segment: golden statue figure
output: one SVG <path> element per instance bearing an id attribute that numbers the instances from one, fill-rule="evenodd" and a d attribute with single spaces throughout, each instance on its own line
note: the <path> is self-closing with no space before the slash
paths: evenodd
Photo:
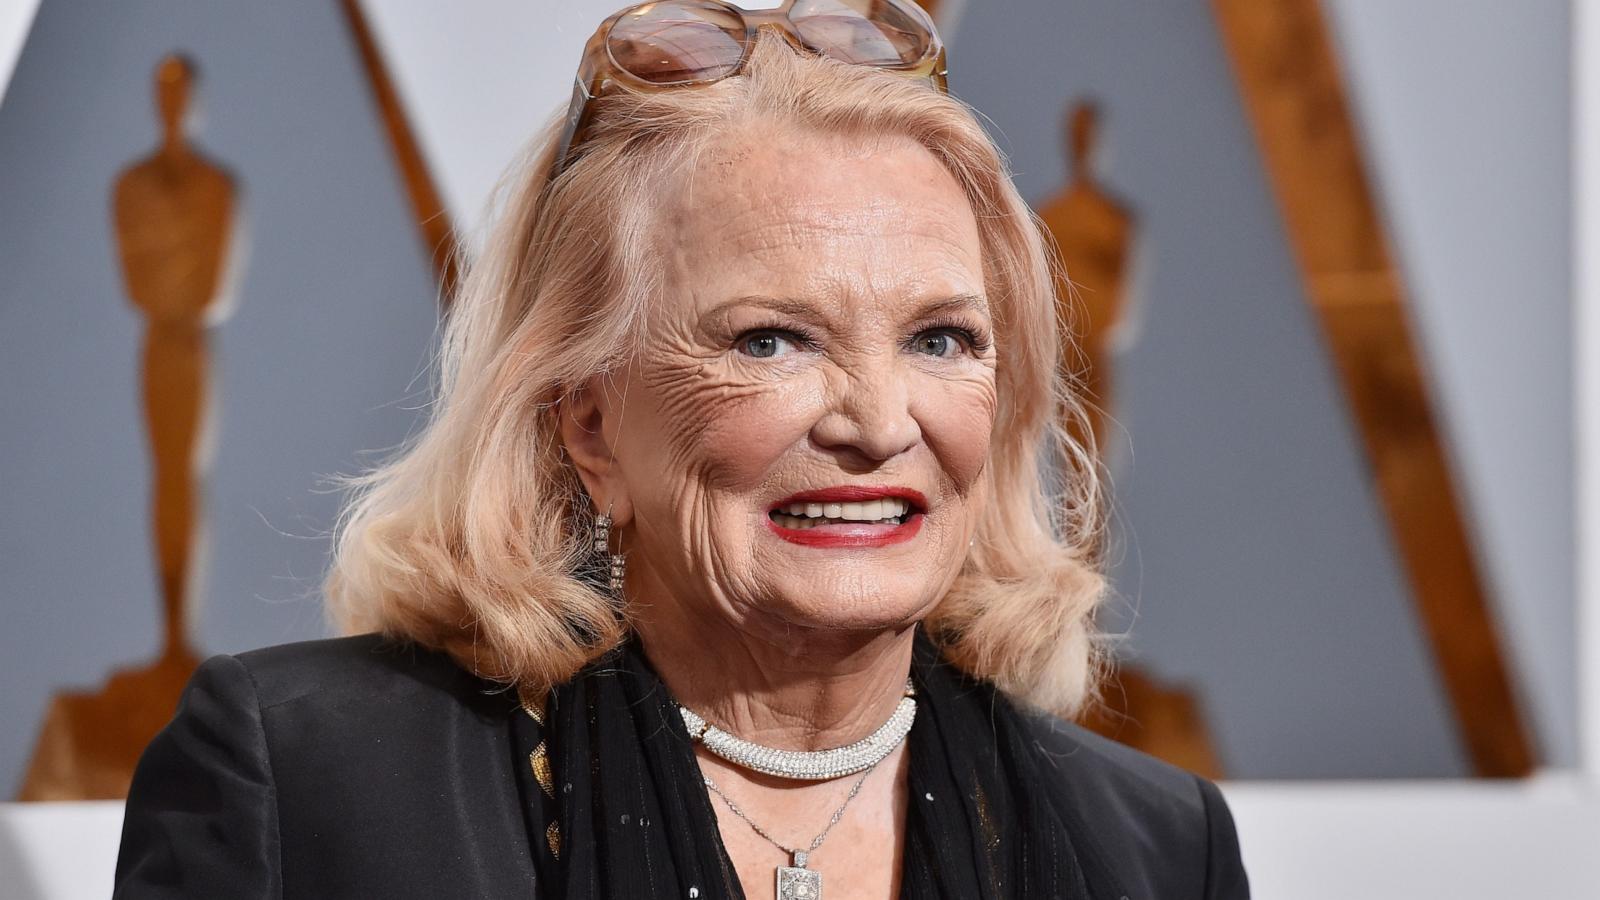
<path id="1" fill-rule="evenodd" d="M 174 54 L 163 59 L 156 69 L 156 97 L 163 133 L 155 153 L 125 169 L 115 181 L 113 219 L 126 291 L 145 321 L 142 361 L 142 393 L 153 469 L 152 522 L 164 625 L 161 654 L 147 667 L 117 672 L 100 693 L 59 693 L 52 702 L 20 794 L 23 800 L 111 799 L 124 797 L 140 751 L 173 714 L 180 691 L 199 661 L 189 636 L 189 586 L 198 515 L 197 452 L 206 421 L 208 360 L 206 331 L 226 314 L 226 281 L 235 213 L 235 191 L 231 177 L 190 145 L 185 127 L 195 70 L 187 60 Z"/>
<path id="2" fill-rule="evenodd" d="M 1073 333 L 1064 340 L 1063 353 L 1067 373 L 1077 378 L 1092 404 L 1091 417 L 1096 447 L 1104 448 L 1105 421 L 1111 402 L 1110 338 L 1125 314 L 1126 277 L 1133 235 L 1132 216 L 1097 183 L 1093 166 L 1098 134 L 1098 111 L 1091 103 L 1081 102 L 1067 116 L 1066 133 L 1070 161 L 1069 180 L 1065 190 L 1040 207 L 1039 214 L 1061 250 L 1072 283 L 1057 285 L 1064 321 L 1070 323 Z"/>
<path id="3" fill-rule="evenodd" d="M 1064 339 L 1062 368 L 1088 400 L 1094 446 L 1105 453 L 1106 423 L 1113 409 L 1112 339 L 1126 323 L 1128 272 L 1134 238 L 1134 219 L 1124 206 L 1100 187 L 1093 167 L 1098 136 L 1098 111 L 1092 103 L 1081 102 L 1070 110 L 1065 128 L 1071 166 L 1066 189 L 1042 205 L 1038 213 L 1060 249 L 1071 282 L 1056 285 L 1063 319 L 1072 329 Z M 1106 706 L 1092 711 L 1083 723 L 1100 733 L 1204 775 L 1215 778 L 1223 775 L 1194 693 L 1179 685 L 1163 684 L 1132 665 L 1122 664 L 1106 689 Z M 1074 440 L 1084 441 L 1087 436 L 1069 423 Z"/>

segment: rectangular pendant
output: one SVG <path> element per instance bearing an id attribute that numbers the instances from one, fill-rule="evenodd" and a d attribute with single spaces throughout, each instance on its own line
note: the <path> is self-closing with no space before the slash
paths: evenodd
<path id="1" fill-rule="evenodd" d="M 800 867 L 778 867 L 776 871 L 776 900 L 821 900 L 822 876 L 820 872 Z"/>

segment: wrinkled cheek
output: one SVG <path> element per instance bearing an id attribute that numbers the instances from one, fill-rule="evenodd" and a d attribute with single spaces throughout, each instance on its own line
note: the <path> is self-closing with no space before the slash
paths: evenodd
<path id="1" fill-rule="evenodd" d="M 674 428 L 678 435 L 677 444 L 685 466 L 711 490 L 739 494 L 752 493 L 766 486 L 787 454 L 803 443 L 815 418 L 813 394 L 800 384 L 786 384 L 707 393 Z"/>
<path id="2" fill-rule="evenodd" d="M 972 491 L 981 483 L 990 459 L 991 428 L 987 427 L 974 427 L 952 442 L 956 449 L 951 455 L 950 469 L 952 478 L 962 487 L 964 493 Z"/>
<path id="3" fill-rule="evenodd" d="M 982 382 L 945 385 L 946 390 L 929 392 L 938 400 L 929 405 L 923 417 L 924 433 L 935 450 L 944 473 L 959 494 L 968 495 L 977 490 L 983 481 L 990 457 L 995 415 L 995 393 L 992 385 Z"/>
<path id="4" fill-rule="evenodd" d="M 657 516 L 673 521 L 688 568 L 709 577 L 736 596 L 754 595 L 759 586 L 749 563 L 765 509 L 762 501 L 797 445 L 803 444 L 809 431 L 807 392 L 795 385 L 738 385 L 720 384 L 685 396 L 657 421 L 656 445 L 642 450 L 653 453 L 658 463 L 652 478 L 639 488 L 654 495 L 648 504 Z"/>
<path id="5" fill-rule="evenodd" d="M 630 486 L 642 495 L 640 504 L 691 526 L 690 534 L 698 537 L 716 529 L 748 524 L 731 520 L 749 517 L 757 494 L 769 484 L 786 454 L 805 439 L 814 411 L 816 393 L 804 372 L 783 380 L 741 380 L 699 365 L 666 367 L 642 374 L 638 407 Z"/>

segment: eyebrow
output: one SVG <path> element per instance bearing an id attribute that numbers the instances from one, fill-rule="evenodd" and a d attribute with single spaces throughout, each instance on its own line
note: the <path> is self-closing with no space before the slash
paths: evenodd
<path id="1" fill-rule="evenodd" d="M 922 315 L 958 310 L 965 310 L 981 314 L 987 317 L 990 313 L 990 306 L 985 295 L 973 293 L 964 293 L 945 298 L 932 302 L 922 309 Z"/>
<path id="2" fill-rule="evenodd" d="M 817 320 L 818 316 L 814 305 L 798 298 L 788 297 L 775 297 L 760 295 L 748 295 L 734 298 L 717 305 L 706 313 L 706 317 L 722 315 L 737 307 L 748 306 L 771 310 L 809 321 Z"/>
<path id="3" fill-rule="evenodd" d="M 775 297 L 760 295 L 749 295 L 734 298 L 718 305 L 707 311 L 704 318 L 721 315 L 734 308 L 741 306 L 751 306 L 768 309 L 808 321 L 815 321 L 819 319 L 815 305 L 802 299 L 790 297 Z M 965 310 L 989 316 L 991 308 L 985 295 L 977 293 L 963 293 L 928 301 L 915 312 L 917 317 L 958 310 Z"/>

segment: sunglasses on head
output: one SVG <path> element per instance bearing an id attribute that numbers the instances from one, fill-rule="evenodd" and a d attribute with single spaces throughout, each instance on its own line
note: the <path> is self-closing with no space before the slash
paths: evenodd
<path id="1" fill-rule="evenodd" d="M 637 91 L 712 84 L 743 71 L 762 28 L 775 31 L 793 46 L 846 63 L 870 66 L 929 80 L 939 91 L 947 91 L 944 47 L 927 13 L 912 0 L 789 0 L 771 10 L 745 10 L 722 0 L 663 0 L 630 6 L 607 18 L 588 41 L 577 74 L 566 126 L 554 159 L 552 179 L 568 165 L 573 149 L 581 144 L 592 119 L 592 101 L 625 85 Z"/>

